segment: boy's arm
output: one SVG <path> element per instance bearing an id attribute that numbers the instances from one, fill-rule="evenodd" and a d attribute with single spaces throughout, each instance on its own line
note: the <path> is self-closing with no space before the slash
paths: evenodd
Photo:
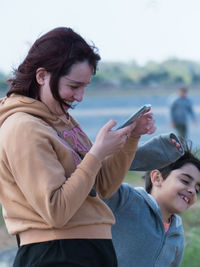
<path id="1" fill-rule="evenodd" d="M 177 252 L 179 253 L 177 253 L 175 261 L 173 263 L 174 265 L 172 266 L 177 266 L 177 267 L 181 265 L 181 263 L 183 256 L 184 250 L 180 251 Z"/>
<path id="2" fill-rule="evenodd" d="M 157 169 L 162 168 L 168 165 L 173 162 L 174 162 L 184 154 L 184 150 L 179 139 L 178 138 L 174 133 L 170 133 L 166 134 L 163 134 L 152 138 L 148 141 L 141 145 L 136 152 L 135 157 L 133 161 L 129 170 L 134 171 L 149 171 L 153 169 Z M 174 138 L 176 140 L 176 144 L 172 143 Z M 180 148 L 176 147 L 178 142 L 180 144 Z"/>
<path id="3" fill-rule="evenodd" d="M 176 257 L 173 262 L 173 265 L 172 266 L 176 267 L 177 265 L 177 267 L 181 265 L 181 263 L 184 253 L 184 236 L 181 241 L 178 249 L 176 253 Z"/>

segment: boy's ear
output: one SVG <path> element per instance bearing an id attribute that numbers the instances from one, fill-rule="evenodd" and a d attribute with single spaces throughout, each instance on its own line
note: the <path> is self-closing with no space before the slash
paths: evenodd
<path id="1" fill-rule="evenodd" d="M 159 170 L 156 169 L 156 170 L 151 171 L 150 175 L 151 179 L 152 185 L 156 187 L 161 187 L 163 180 L 163 178 Z"/>
<path id="2" fill-rule="evenodd" d="M 36 71 L 36 80 L 39 85 L 44 85 L 45 77 L 46 79 L 47 71 L 43 68 L 38 68 Z"/>

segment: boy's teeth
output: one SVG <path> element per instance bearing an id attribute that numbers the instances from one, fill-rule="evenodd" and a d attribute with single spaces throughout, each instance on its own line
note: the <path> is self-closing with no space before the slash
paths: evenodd
<path id="1" fill-rule="evenodd" d="M 183 196 L 182 195 L 182 199 L 186 201 L 188 204 L 189 200 L 187 197 Z"/>

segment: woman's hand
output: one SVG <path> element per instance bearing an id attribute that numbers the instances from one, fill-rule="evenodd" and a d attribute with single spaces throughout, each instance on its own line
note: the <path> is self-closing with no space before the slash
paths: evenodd
<path id="1" fill-rule="evenodd" d="M 116 125 L 116 121 L 111 120 L 101 128 L 92 147 L 91 146 L 90 153 L 91 153 L 96 156 L 99 160 L 103 160 L 105 157 L 118 151 L 123 147 L 127 139 L 127 138 L 131 133 L 136 124 L 137 123 L 132 123 L 132 124 L 128 126 L 118 130 L 112 130 L 112 128 Z"/>
<path id="2" fill-rule="evenodd" d="M 151 134 L 155 132 L 156 128 L 155 126 L 155 122 L 153 118 L 153 114 L 152 112 L 148 112 L 144 114 L 136 120 L 136 125 L 132 131 L 131 130 L 130 136 L 133 137 L 140 137 L 142 135 L 147 134 Z"/>
<path id="3" fill-rule="evenodd" d="M 147 112 L 130 125 L 118 130 L 112 130 L 112 128 L 116 125 L 115 121 L 111 120 L 101 128 L 92 147 L 91 146 L 90 153 L 91 153 L 97 157 L 98 159 L 102 161 L 105 157 L 118 151 L 123 147 L 127 139 L 127 137 L 139 137 L 142 135 L 147 134 L 151 134 L 155 132 L 156 128 L 154 124 L 153 113 L 149 112 Z"/>

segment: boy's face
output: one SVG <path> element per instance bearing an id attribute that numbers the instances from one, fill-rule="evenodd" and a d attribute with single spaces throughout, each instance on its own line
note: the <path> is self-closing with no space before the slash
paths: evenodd
<path id="1" fill-rule="evenodd" d="M 194 204 L 197 199 L 197 194 L 200 189 L 200 172 L 192 163 L 187 163 L 180 168 L 172 171 L 169 175 L 164 181 L 162 178 L 160 186 L 158 191 L 157 189 L 156 199 L 161 209 L 161 212 L 167 214 L 171 215 L 175 213 L 179 214 L 184 211 L 188 208 L 193 204 Z"/>

